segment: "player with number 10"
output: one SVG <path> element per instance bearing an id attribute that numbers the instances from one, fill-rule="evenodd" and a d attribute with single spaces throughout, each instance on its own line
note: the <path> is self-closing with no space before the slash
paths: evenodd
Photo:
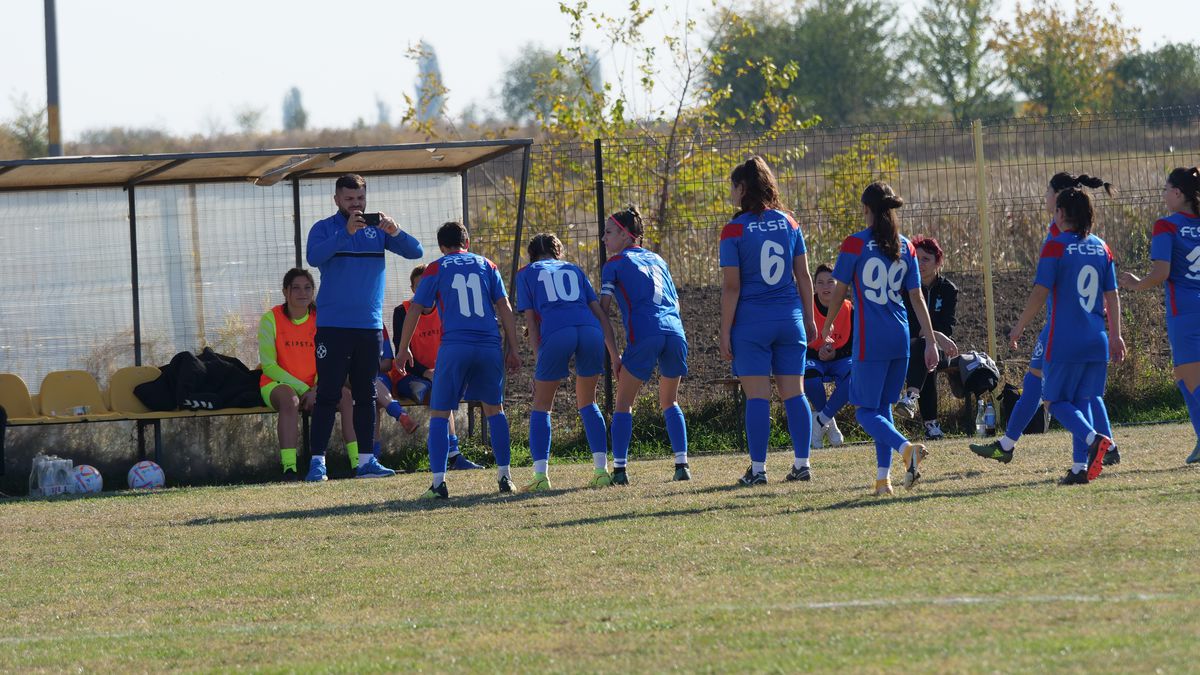
<path id="1" fill-rule="evenodd" d="M 447 222 L 438 229 L 437 238 L 443 257 L 427 266 L 411 302 L 402 330 L 397 355 L 407 366 L 412 364 L 410 345 L 419 317 L 436 306 L 442 320 L 443 332 L 429 404 L 431 417 L 428 434 L 428 450 L 433 483 L 421 499 L 445 499 L 449 495 L 444 481 L 449 447 L 448 417 L 464 397 L 481 402 L 488 424 L 501 492 L 513 492 L 513 485 L 509 471 L 511 454 L 509 425 L 502 406 L 506 366 L 510 372 L 520 367 L 514 318 L 503 283 L 495 264 L 486 258 L 468 252 L 469 237 L 466 227 L 458 222 Z M 497 319 L 504 332 L 503 345 L 497 325 Z"/>

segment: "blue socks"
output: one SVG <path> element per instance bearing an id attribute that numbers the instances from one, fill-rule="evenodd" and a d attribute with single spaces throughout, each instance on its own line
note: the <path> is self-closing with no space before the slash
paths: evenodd
<path id="1" fill-rule="evenodd" d="M 1078 464 L 1087 464 L 1088 444 L 1087 439 L 1095 430 L 1082 409 L 1073 402 L 1059 401 L 1050 404 L 1050 412 L 1060 423 L 1072 433 L 1073 439 L 1073 463 Z"/>
<path id="2" fill-rule="evenodd" d="M 533 411 L 530 413 L 529 430 L 529 447 L 532 459 L 536 461 L 543 461 L 548 460 L 550 452 L 551 434 L 551 424 L 549 412 Z"/>
<path id="3" fill-rule="evenodd" d="M 453 434 L 449 434 L 448 439 L 449 457 L 453 457 L 456 455 L 461 454 L 459 447 L 459 438 Z"/>
<path id="4" fill-rule="evenodd" d="M 628 453 L 631 441 L 633 424 L 631 412 L 614 412 L 612 416 L 611 431 L 612 448 L 615 468 L 624 468 L 627 463 Z"/>
<path id="5" fill-rule="evenodd" d="M 607 432 L 604 419 L 598 406 L 594 403 L 578 410 L 590 450 L 592 454 L 607 454 L 608 449 Z"/>
<path id="6" fill-rule="evenodd" d="M 822 378 L 818 376 L 806 377 L 804 380 L 804 390 L 805 394 L 809 400 L 812 409 L 819 410 L 825 408 L 827 401 L 826 391 Z"/>
<path id="7" fill-rule="evenodd" d="M 1199 440 L 1200 438 L 1200 386 L 1195 391 L 1189 392 L 1184 382 L 1180 379 L 1177 384 L 1183 396 L 1185 404 L 1189 413 L 1190 421 Z"/>
<path id="8" fill-rule="evenodd" d="M 1022 393 L 1015 405 L 1006 423 L 1005 436 L 1015 442 L 1020 438 L 1029 424 L 1041 403 L 1043 379 L 1027 371 L 1024 376 L 1022 383 Z"/>
<path id="9" fill-rule="evenodd" d="M 856 411 L 856 419 L 865 431 L 876 441 L 877 459 L 877 466 L 882 468 L 891 466 L 891 454 L 893 450 L 899 450 L 908 440 L 897 431 L 893 424 L 889 407 L 885 410 L 859 407 Z"/>
<path id="10" fill-rule="evenodd" d="M 756 398 L 745 400 L 745 426 L 749 453 L 752 462 L 766 462 L 769 436 L 770 419 L 769 400 Z"/>
<path id="11" fill-rule="evenodd" d="M 399 419 L 400 415 L 403 414 L 404 410 L 400 403 L 394 400 L 387 405 L 385 409 L 388 415 L 396 419 Z"/>
<path id="12" fill-rule="evenodd" d="M 1089 410 L 1092 423 L 1095 431 L 1099 434 L 1107 437 L 1111 440 L 1113 437 L 1111 426 L 1106 406 L 1102 397 L 1098 396 L 1089 400 Z"/>
<path id="13" fill-rule="evenodd" d="M 687 462 L 687 451 L 688 447 L 686 423 L 681 409 L 677 404 L 662 411 L 669 440 L 677 464 Z"/>
<path id="14" fill-rule="evenodd" d="M 442 474 L 446 473 L 449 434 L 448 429 L 449 423 L 447 418 L 431 417 L 429 422 L 428 439 L 428 449 L 430 469 L 433 474 Z"/>
<path id="15" fill-rule="evenodd" d="M 497 467 L 508 467 L 511 462 L 511 445 L 509 424 L 505 412 L 501 412 L 487 418 L 493 453 Z"/>
<path id="16" fill-rule="evenodd" d="M 811 450 L 812 412 L 805 394 L 788 399 L 784 403 L 788 421 L 789 432 L 792 438 L 794 457 L 798 459 L 805 459 L 809 457 Z"/>
<path id="17" fill-rule="evenodd" d="M 836 383 L 835 389 L 830 395 L 826 404 L 822 407 L 821 412 L 826 418 L 832 419 L 840 409 L 844 407 L 849 401 L 850 393 L 849 381 L 847 377 Z"/>

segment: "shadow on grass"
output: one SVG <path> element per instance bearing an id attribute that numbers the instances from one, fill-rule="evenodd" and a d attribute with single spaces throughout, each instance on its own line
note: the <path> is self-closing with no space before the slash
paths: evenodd
<path id="1" fill-rule="evenodd" d="M 558 528 L 626 521 L 647 518 L 657 518 L 683 516 L 691 516 L 714 512 L 733 511 L 744 509 L 747 505 L 737 504 L 721 504 L 705 507 L 699 507 L 684 509 L 661 510 L 623 513 L 570 520 L 544 525 L 548 528 Z"/>

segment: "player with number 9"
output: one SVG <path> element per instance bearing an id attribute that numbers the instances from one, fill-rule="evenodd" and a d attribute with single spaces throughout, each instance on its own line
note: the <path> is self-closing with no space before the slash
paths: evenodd
<path id="1" fill-rule="evenodd" d="M 420 315 L 436 306 L 442 321 L 443 331 L 429 405 L 431 417 L 428 434 L 428 450 L 433 483 L 421 499 L 445 499 L 449 494 L 444 481 L 449 447 L 448 417 L 463 398 L 480 401 L 487 419 L 501 492 L 512 492 L 510 430 L 502 405 L 506 366 L 510 372 L 520 367 L 514 318 L 502 280 L 495 264 L 486 258 L 468 252 L 469 239 L 466 227 L 458 222 L 447 222 L 438 229 L 437 238 L 443 257 L 427 266 L 412 300 L 402 330 L 397 355 L 408 366 L 413 362 L 410 344 Z M 504 331 L 503 345 L 497 321 Z"/>
<path id="2" fill-rule="evenodd" d="M 605 347 L 614 361 L 619 358 L 612 328 L 586 275 L 578 266 L 561 259 L 564 246 L 554 234 L 542 233 L 533 237 L 528 246 L 530 264 L 522 268 L 516 275 L 517 312 L 524 312 L 529 339 L 537 356 L 533 387 L 533 403 L 530 417 L 529 444 L 534 466 L 533 480 L 526 486 L 526 491 L 542 491 L 552 488 L 547 475 L 551 438 L 550 412 L 560 381 L 568 376 L 570 359 L 575 358 L 577 407 L 595 464 L 595 474 L 591 482 L 592 486 L 611 485 L 611 477 L 607 470 L 607 432 L 602 414 L 595 402 L 596 383 L 603 370 Z"/>
<path id="3" fill-rule="evenodd" d="M 905 203 L 887 183 L 874 182 L 865 189 L 861 198 L 867 228 L 846 238 L 842 243 L 833 274 L 837 282 L 822 334 L 824 338 L 830 338 L 844 298 L 852 288 L 855 313 L 850 401 L 856 408 L 856 420 L 875 440 L 877 459 L 877 475 L 873 492 L 878 496 L 892 494 L 890 471 L 893 451 L 901 453 L 905 468 L 903 484 L 908 489 L 920 478 L 919 464 L 926 454 L 925 445 L 909 442 L 895 427 L 891 405 L 899 399 L 908 366 L 910 338 L 906 309 L 901 294 L 907 293 L 925 339 L 924 366 L 932 372 L 939 359 L 930 317 L 921 289 L 919 272 L 913 244 L 899 233 L 897 209 Z"/>
<path id="4" fill-rule="evenodd" d="M 1113 257 L 1105 242 L 1091 233 L 1094 217 L 1091 198 L 1080 188 L 1067 188 L 1056 197 L 1056 221 L 1063 232 L 1050 238 L 1043 246 L 1032 291 L 1025 308 L 1009 336 L 1014 348 L 1025 328 L 1046 304 L 1049 329 L 1045 345 L 1043 398 L 1050 403 L 1050 411 L 1073 435 L 1073 467 L 1060 482 L 1065 485 L 1085 484 L 1100 475 L 1104 456 L 1112 446 L 1112 439 L 1096 430 L 1101 425 L 1108 426 L 1107 420 L 1095 420 L 1091 400 L 1104 394 L 1108 357 L 1118 362 L 1124 359 L 1125 347 L 1121 334 L 1120 308 Z"/>
<path id="5" fill-rule="evenodd" d="M 1121 287 L 1131 290 L 1144 290 L 1162 284 L 1165 292 L 1167 332 L 1173 355 L 1174 375 L 1185 401 L 1197 438 L 1196 446 L 1185 461 L 1190 464 L 1200 463 L 1200 167 L 1178 167 L 1169 174 L 1163 190 L 1164 204 L 1174 213 L 1155 222 L 1151 242 L 1150 258 L 1153 262 L 1151 271 L 1143 280 L 1128 272 L 1121 274 Z"/>
<path id="6" fill-rule="evenodd" d="M 720 233 L 719 258 L 722 274 L 720 347 L 723 358 L 730 361 L 746 395 L 745 426 L 751 465 L 738 482 L 742 487 L 767 483 L 766 462 L 770 429 L 770 403 L 772 375 L 785 407 L 793 446 L 793 466 L 785 478 L 790 481 L 811 481 L 810 459 L 812 414 L 804 389 L 807 343 L 806 335 L 815 334 L 812 279 L 808 267 L 804 237 L 796 221 L 783 208 L 776 180 L 768 164 L 756 155 L 734 168 L 730 176 L 730 200 L 739 210 Z"/>
<path id="7" fill-rule="evenodd" d="M 614 298 L 620 307 L 625 331 L 626 347 L 619 362 L 613 363 L 619 378 L 611 427 L 611 439 L 614 462 L 612 485 L 628 484 L 626 465 L 632 433 L 632 405 L 641 387 L 652 375 L 656 366 L 659 370 L 659 401 L 675 460 L 674 480 L 690 480 L 687 452 L 687 436 L 685 418 L 676 400 L 681 377 L 687 373 L 688 346 L 679 311 L 678 295 L 666 263 L 659 255 L 641 246 L 645 225 L 637 209 L 632 205 L 608 217 L 605 225 L 603 242 L 611 257 L 602 267 L 601 307 L 606 318 Z"/>

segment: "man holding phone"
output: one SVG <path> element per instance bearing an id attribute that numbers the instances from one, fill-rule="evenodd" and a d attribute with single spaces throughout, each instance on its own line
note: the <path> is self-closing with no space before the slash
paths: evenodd
<path id="1" fill-rule="evenodd" d="M 307 262 L 320 271 L 315 340 L 317 387 L 310 437 L 312 456 L 306 481 L 322 481 L 327 479 L 325 456 L 343 383 L 347 380 L 354 400 L 353 425 L 361 449 L 373 448 L 376 409 L 375 383 L 382 337 L 385 276 L 385 250 L 409 259 L 417 259 L 423 255 L 423 247 L 416 239 L 401 230 L 395 221 L 383 213 L 366 213 L 366 183 L 360 175 L 346 174 L 336 180 L 334 200 L 338 212 L 314 224 L 309 233 L 307 243 Z M 357 477 L 380 477 L 394 475 L 394 471 L 382 466 L 374 455 L 365 458 L 361 450 Z"/>

